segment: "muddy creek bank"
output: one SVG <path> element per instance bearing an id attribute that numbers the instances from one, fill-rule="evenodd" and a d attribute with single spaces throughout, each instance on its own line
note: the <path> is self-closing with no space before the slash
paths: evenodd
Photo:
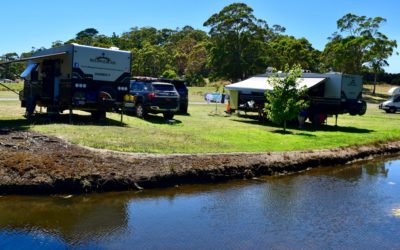
<path id="1" fill-rule="evenodd" d="M 276 175 L 293 173 L 316 167 L 343 164 L 356 160 L 384 154 L 391 154 L 400 152 L 400 142 L 390 142 L 326 150 L 260 153 L 197 154 L 175 154 L 167 155 L 126 153 L 104 150 L 91 149 L 71 144 L 61 139 L 31 132 L 0 130 L 0 194 L 36 194 L 100 192 L 172 186 L 189 183 L 205 183 L 247 178 L 252 178 L 264 175 Z"/>

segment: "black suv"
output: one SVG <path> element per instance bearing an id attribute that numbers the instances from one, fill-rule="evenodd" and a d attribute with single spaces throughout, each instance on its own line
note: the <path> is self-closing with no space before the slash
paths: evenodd
<path id="1" fill-rule="evenodd" d="M 131 80 L 130 85 L 129 97 L 128 100 L 125 100 L 125 107 L 127 111 L 134 111 L 137 117 L 144 118 L 150 113 L 156 114 L 158 113 L 162 113 L 166 119 L 172 119 L 175 113 L 179 111 L 180 97 L 178 92 L 172 83 L 168 83 L 155 81 L 139 80 Z"/>
<path id="2" fill-rule="evenodd" d="M 180 96 L 180 106 L 179 113 L 183 114 L 187 114 L 188 110 L 188 90 L 184 81 L 178 80 L 168 79 L 162 78 L 160 78 L 156 81 L 170 83 L 174 85 Z"/>

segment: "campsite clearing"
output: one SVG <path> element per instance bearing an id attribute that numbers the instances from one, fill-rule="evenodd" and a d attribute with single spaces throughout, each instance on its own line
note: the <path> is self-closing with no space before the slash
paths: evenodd
<path id="1" fill-rule="evenodd" d="M 396 140 L 400 139 L 400 114 L 387 114 L 377 108 L 377 104 L 369 104 L 367 112 L 364 116 L 353 116 L 345 115 L 339 116 L 338 127 L 334 127 L 334 117 L 328 118 L 328 124 L 315 131 L 310 124 L 300 131 L 295 124 L 289 128 L 290 134 L 282 134 L 279 126 L 266 122 L 260 122 L 252 117 L 234 115 L 229 117 L 224 115 L 224 105 L 211 104 L 207 105 L 189 105 L 189 116 L 176 116 L 176 123 L 169 124 L 160 116 L 152 116 L 147 121 L 130 116 L 124 116 L 124 127 L 119 124 L 120 115 L 115 113 L 107 113 L 108 120 L 103 124 L 93 124 L 89 114 L 82 112 L 76 112 L 74 119 L 74 124 L 69 124 L 68 115 L 62 115 L 60 119 L 53 122 L 45 118 L 39 119 L 34 124 L 29 124 L 23 116 L 24 109 L 20 108 L 18 101 L 2 101 L 0 107 L 0 126 L 33 131 L 62 138 L 74 144 L 97 148 L 129 152 L 160 153 L 201 153 L 224 152 L 255 152 L 305 150 L 342 147 L 357 144 L 365 144 L 379 141 Z M 209 115 L 217 110 L 218 115 Z"/>

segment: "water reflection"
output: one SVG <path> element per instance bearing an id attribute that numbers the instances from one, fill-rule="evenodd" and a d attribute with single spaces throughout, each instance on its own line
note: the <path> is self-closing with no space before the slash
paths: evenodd
<path id="1" fill-rule="evenodd" d="M 28 232 L 35 238 L 39 238 L 47 235 L 51 237 L 58 237 L 67 243 L 73 245 L 78 245 L 90 240 L 102 239 L 107 235 L 117 235 L 126 230 L 128 222 L 126 206 L 132 196 L 125 194 L 121 195 L 113 194 L 104 196 L 98 195 L 71 197 L 73 198 L 55 197 L 24 197 L 18 196 L 4 197 L 0 198 L 0 231 L 11 232 L 17 232 L 21 230 Z"/>
<path id="2" fill-rule="evenodd" d="M 250 181 L 233 181 L 228 183 L 204 185 L 190 185 L 177 188 L 144 191 L 139 193 L 128 192 L 75 196 L 71 198 L 55 197 L 30 197 L 12 196 L 0 198 L 0 249 L 13 249 L 16 245 L 20 249 L 88 248 L 113 249 L 149 249 L 199 249 L 210 248 L 214 249 L 285 248 L 306 248 L 317 249 L 329 247 L 338 248 L 395 248 L 400 245 L 400 224 L 398 213 L 400 205 L 400 188 L 397 184 L 400 180 L 400 161 L 381 161 L 375 162 L 367 162 L 341 167 L 315 169 L 298 175 L 275 177 L 266 177 Z"/>

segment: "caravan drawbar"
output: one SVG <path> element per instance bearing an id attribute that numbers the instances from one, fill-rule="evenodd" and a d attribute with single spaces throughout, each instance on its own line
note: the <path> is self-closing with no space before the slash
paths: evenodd
<path id="1" fill-rule="evenodd" d="M 21 106 L 26 108 L 26 115 L 30 117 L 33 113 L 36 105 L 47 108 L 47 112 L 52 113 L 61 113 L 66 110 L 81 110 L 91 112 L 92 116 L 97 119 L 104 118 L 107 111 L 122 108 L 123 104 L 124 96 L 128 94 L 129 88 L 131 61 L 131 52 L 125 51 L 72 44 L 68 44 L 61 47 L 49 49 L 37 52 L 29 58 L 21 59 L 28 62 L 26 69 L 21 75 L 24 80 L 24 87 L 20 94 Z"/>

